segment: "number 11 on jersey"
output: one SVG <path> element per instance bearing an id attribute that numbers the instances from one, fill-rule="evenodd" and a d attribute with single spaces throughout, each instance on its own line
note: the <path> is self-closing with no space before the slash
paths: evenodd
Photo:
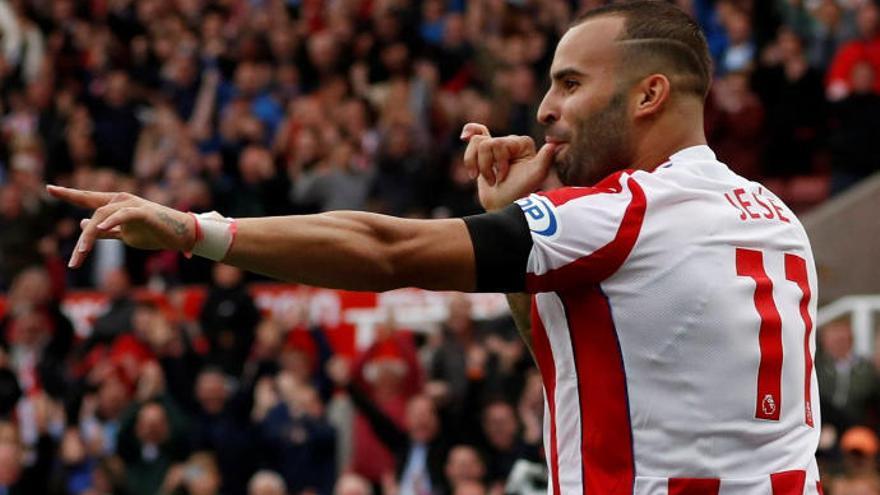
<path id="1" fill-rule="evenodd" d="M 782 322 L 776 303 L 773 298 L 773 282 L 766 273 L 763 252 L 744 248 L 736 248 L 736 267 L 738 276 L 749 277 L 755 282 L 754 303 L 761 321 L 758 335 L 760 354 L 757 382 L 755 417 L 759 419 L 778 421 L 781 413 L 782 397 L 781 385 L 782 381 L 783 350 L 782 337 Z M 812 293 L 809 286 L 805 260 L 797 255 L 785 253 L 785 280 L 797 284 L 802 294 L 799 305 L 799 309 L 804 328 L 803 350 L 805 359 L 804 384 L 805 423 L 813 428 L 811 394 L 812 356 L 810 350 L 810 338 L 812 330 L 812 322 L 809 312 L 809 305 Z"/>

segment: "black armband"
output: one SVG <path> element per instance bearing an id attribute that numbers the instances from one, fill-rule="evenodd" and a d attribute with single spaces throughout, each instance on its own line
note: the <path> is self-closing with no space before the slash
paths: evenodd
<path id="1" fill-rule="evenodd" d="M 464 217 L 472 242 L 475 256 L 476 270 L 476 292 L 502 292 L 506 293 L 521 292 L 525 290 L 525 278 L 528 258 L 532 247 L 532 240 L 528 225 L 523 212 L 515 203 L 503 209 L 489 213 Z"/>

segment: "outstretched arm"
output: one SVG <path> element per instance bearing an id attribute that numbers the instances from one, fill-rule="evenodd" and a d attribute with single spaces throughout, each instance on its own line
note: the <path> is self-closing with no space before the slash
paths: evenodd
<path id="1" fill-rule="evenodd" d="M 324 214 L 290 217 L 248 218 L 238 220 L 238 233 L 225 262 L 249 270 L 285 280 L 317 286 L 343 289 L 380 291 L 409 286 L 438 290 L 472 291 L 475 287 L 474 254 L 467 228 L 463 220 L 413 220 L 361 212 L 329 212 Z"/>
<path id="2" fill-rule="evenodd" d="M 418 287 L 436 290 L 503 292 L 520 292 L 525 289 L 525 267 L 532 242 L 523 212 L 510 203 L 539 187 L 549 171 L 555 150 L 553 144 L 546 144 L 536 151 L 531 138 L 519 136 L 491 138 L 483 125 L 462 135 L 469 142 L 464 163 L 478 178 L 480 201 L 491 213 L 462 219 L 422 220 L 405 219 L 363 212 L 332 212 L 315 215 L 238 219 L 231 247 L 228 241 L 232 230 L 227 230 L 223 249 L 212 251 L 209 257 L 281 280 L 332 288 L 379 291 L 402 287 Z M 91 218 L 82 222 L 82 233 L 69 263 L 70 267 L 79 267 L 98 239 L 117 239 L 132 247 L 143 249 L 166 249 L 190 252 L 196 245 L 198 223 L 193 215 L 175 210 L 128 193 L 95 192 L 49 186 L 50 195 L 95 212 Z M 519 322 L 526 321 L 527 303 L 520 296 L 517 304 L 511 305 Z M 527 329 L 520 327 L 527 344 L 531 344 Z"/>
<path id="3" fill-rule="evenodd" d="M 436 220 L 413 220 L 359 212 L 331 212 L 315 215 L 238 219 L 235 240 L 223 262 L 286 281 L 333 288 L 379 291 L 410 286 L 439 290 L 473 291 L 476 287 L 474 252 L 466 224 L 460 219 Z M 192 215 L 169 208 L 130 194 L 93 192 L 50 186 L 48 191 L 55 197 L 95 211 L 91 219 L 82 221 L 83 231 L 70 262 L 71 267 L 78 267 L 93 247 L 96 239 L 106 238 L 118 239 L 135 248 L 190 251 L 195 243 L 195 220 Z"/>

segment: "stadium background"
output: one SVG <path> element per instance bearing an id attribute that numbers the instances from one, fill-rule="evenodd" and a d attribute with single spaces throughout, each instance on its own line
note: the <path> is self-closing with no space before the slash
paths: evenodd
<path id="1" fill-rule="evenodd" d="M 460 127 L 467 121 L 486 122 L 495 134 L 527 134 L 542 139 L 534 118 L 556 42 L 575 15 L 605 2 L 586 0 L 0 0 L 0 418 L 0 494 L 330 494 L 500 494 L 517 459 L 541 463 L 542 386 L 498 295 L 472 297 L 407 290 L 377 296 L 272 284 L 229 267 L 164 252 L 142 253 L 103 241 L 80 271 L 64 269 L 85 213 L 52 201 L 44 193 L 45 182 L 97 190 L 126 190 L 186 211 L 218 210 L 231 217 L 359 209 L 413 217 L 459 216 L 481 211 L 461 161 Z M 869 258 L 842 260 L 862 273 L 876 264 L 877 238 L 859 231 L 847 196 L 878 198 L 871 174 L 880 170 L 880 11 L 869 0 L 679 0 L 706 32 L 717 69 L 705 120 L 710 144 L 735 171 L 763 181 L 797 211 L 806 215 L 840 202 L 825 228 L 842 248 L 858 244 Z M 880 351 L 863 316 L 855 344 L 846 303 L 820 331 L 817 365 L 825 423 L 819 453 L 827 494 L 880 494 L 877 467 Z M 507 492 L 540 493 L 540 474 L 524 463 Z M 853 293 L 846 279 L 836 281 L 835 297 Z"/>

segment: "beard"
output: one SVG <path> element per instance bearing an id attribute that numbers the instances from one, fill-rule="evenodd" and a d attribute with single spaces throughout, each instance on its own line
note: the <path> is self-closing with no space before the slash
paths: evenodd
<path id="1" fill-rule="evenodd" d="M 630 165 L 632 153 L 630 149 L 630 124 L 626 110 L 626 92 L 618 90 L 605 107 L 575 123 L 573 132 L 564 153 L 556 157 L 555 168 L 560 181 L 567 186 L 591 186 L 610 174 Z"/>

